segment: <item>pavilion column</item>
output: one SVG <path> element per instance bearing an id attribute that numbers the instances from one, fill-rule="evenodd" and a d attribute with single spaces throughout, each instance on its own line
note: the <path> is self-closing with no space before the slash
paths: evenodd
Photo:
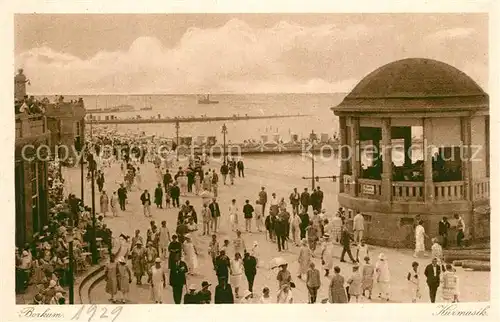
<path id="1" fill-rule="evenodd" d="M 351 150 L 351 174 L 352 182 L 351 191 L 351 195 L 355 197 L 358 195 L 358 181 L 360 166 L 360 158 L 359 135 L 359 117 L 351 117 L 351 124 L 350 129 L 351 133 L 350 138 L 351 139 L 349 143 Z"/>
<path id="2" fill-rule="evenodd" d="M 381 175 L 381 192 L 382 200 L 386 202 L 391 202 L 392 198 L 392 153 L 391 130 L 391 118 L 382 118 L 382 147 L 383 167 L 383 171 Z"/>
<path id="3" fill-rule="evenodd" d="M 423 122 L 424 126 L 423 131 L 424 143 L 423 147 L 424 151 L 424 199 L 426 203 L 434 202 L 434 195 L 433 172 L 433 154 L 431 149 L 433 133 L 432 132 L 432 119 L 428 118 L 424 118 Z"/>
<path id="4" fill-rule="evenodd" d="M 344 184 L 344 174 L 349 172 L 347 168 L 348 166 L 348 155 L 346 125 L 346 116 L 340 116 L 339 119 L 340 141 L 341 150 L 340 151 L 341 161 L 340 165 L 339 182 L 339 192 L 342 193 L 345 191 Z"/>
<path id="5" fill-rule="evenodd" d="M 411 127 L 405 127 L 403 132 L 404 134 L 404 149 L 405 153 L 404 158 L 404 165 L 409 167 L 412 163 L 411 149 L 412 145 Z"/>
<path id="6" fill-rule="evenodd" d="M 489 178 L 490 176 L 490 116 L 486 114 L 485 119 L 485 144 L 484 148 L 485 150 L 486 173 L 486 177 Z"/>
<path id="7" fill-rule="evenodd" d="M 461 131 L 462 151 L 461 155 L 462 159 L 462 179 L 464 183 L 464 199 L 471 201 L 473 200 L 473 191 L 472 170 L 471 153 L 470 149 L 471 141 L 471 130 L 472 130 L 470 117 L 461 117 Z"/>

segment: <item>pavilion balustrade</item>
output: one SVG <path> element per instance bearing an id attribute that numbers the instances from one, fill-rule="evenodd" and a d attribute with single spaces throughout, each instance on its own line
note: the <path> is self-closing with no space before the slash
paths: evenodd
<path id="1" fill-rule="evenodd" d="M 392 200 L 397 201 L 413 201 L 420 202 L 424 201 L 424 182 L 400 181 L 396 182 L 392 182 Z"/>
<path id="2" fill-rule="evenodd" d="M 474 200 L 480 200 L 489 199 L 490 195 L 490 185 L 489 178 L 485 178 L 480 180 L 475 180 L 473 184 L 473 196 Z"/>
<path id="3" fill-rule="evenodd" d="M 445 182 L 434 182 L 434 196 L 436 201 L 446 201 L 465 200 L 465 187 L 464 189 L 465 183 L 462 181 L 449 181 Z"/>

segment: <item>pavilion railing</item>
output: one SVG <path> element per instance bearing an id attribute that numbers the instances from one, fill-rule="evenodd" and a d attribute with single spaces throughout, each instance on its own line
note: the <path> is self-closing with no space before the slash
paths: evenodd
<path id="1" fill-rule="evenodd" d="M 360 197 L 370 199 L 374 199 L 379 200 L 381 197 L 381 181 L 379 180 L 367 179 L 358 179 L 359 195 Z"/>
<path id="2" fill-rule="evenodd" d="M 462 181 L 450 181 L 446 182 L 434 182 L 434 195 L 436 201 L 446 201 L 463 200 L 465 199 L 465 195 L 464 182 Z"/>
<path id="3" fill-rule="evenodd" d="M 392 199 L 395 201 L 415 201 L 419 202 L 424 201 L 424 182 L 413 182 L 407 181 L 403 182 L 399 181 L 393 181 L 392 184 Z"/>
<path id="4" fill-rule="evenodd" d="M 490 197 L 490 183 L 489 178 L 485 178 L 480 180 L 475 180 L 473 184 L 473 196 L 474 200 L 480 200 L 489 199 Z"/>

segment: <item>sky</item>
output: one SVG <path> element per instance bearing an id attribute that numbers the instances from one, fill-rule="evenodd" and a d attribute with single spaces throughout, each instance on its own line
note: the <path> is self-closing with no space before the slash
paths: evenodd
<path id="1" fill-rule="evenodd" d="M 422 57 L 440 60 L 464 71 L 484 89 L 488 91 L 488 14 L 336 14 L 188 14 L 19 14 L 15 16 L 15 66 L 23 69 L 30 80 L 29 92 L 35 94 L 170 94 L 193 93 L 299 93 L 310 92 L 331 93 L 348 92 L 365 76 L 378 67 L 395 60 L 412 57 Z"/>

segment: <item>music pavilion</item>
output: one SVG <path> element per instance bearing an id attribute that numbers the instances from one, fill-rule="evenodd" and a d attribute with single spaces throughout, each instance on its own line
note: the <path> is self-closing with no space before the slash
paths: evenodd
<path id="1" fill-rule="evenodd" d="M 350 210 L 351 214 L 359 211 L 365 216 L 365 236 L 368 243 L 397 247 L 413 247 L 415 218 L 422 219 L 428 236 L 438 236 L 438 223 L 445 215 L 453 226 L 453 214 L 460 214 L 466 223 L 466 239 L 477 241 L 489 240 L 489 173 L 489 97 L 468 75 L 445 63 L 429 59 L 413 58 L 392 62 L 377 69 L 362 79 L 340 104 L 332 109 L 339 118 L 342 162 L 340 172 L 339 205 Z M 362 157 L 364 148 L 369 144 L 372 157 Z M 455 234 L 451 231 L 449 242 L 454 244 Z"/>

